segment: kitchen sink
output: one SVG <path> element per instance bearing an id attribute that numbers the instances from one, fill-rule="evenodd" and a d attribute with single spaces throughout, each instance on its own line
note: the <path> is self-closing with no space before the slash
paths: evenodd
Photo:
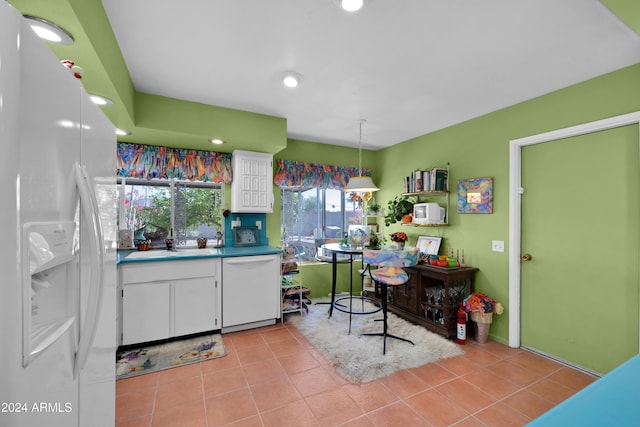
<path id="1" fill-rule="evenodd" d="M 179 249 L 175 251 L 161 250 L 139 251 L 128 254 L 125 258 L 128 259 L 142 259 L 165 258 L 176 258 L 189 256 L 212 255 L 221 253 L 219 249 L 205 248 L 203 249 L 193 248 L 187 249 Z"/>

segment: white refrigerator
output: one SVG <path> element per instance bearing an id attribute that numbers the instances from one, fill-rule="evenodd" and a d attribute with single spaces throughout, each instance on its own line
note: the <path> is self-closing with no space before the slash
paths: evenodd
<path id="1" fill-rule="evenodd" d="M 22 426 L 114 426 L 115 413 L 116 275 L 115 258 L 116 248 L 115 129 L 99 108 L 92 104 L 82 86 L 33 32 L 19 12 L 6 2 L 0 1 L 0 172 L 0 223 L 3 227 L 0 245 L 0 425 L 5 427 Z"/>

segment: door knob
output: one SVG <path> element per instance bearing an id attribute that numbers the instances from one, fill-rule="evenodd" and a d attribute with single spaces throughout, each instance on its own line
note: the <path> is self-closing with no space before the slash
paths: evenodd
<path id="1" fill-rule="evenodd" d="M 532 257 L 530 254 L 526 253 L 522 255 L 521 258 L 522 261 L 529 261 L 533 258 Z"/>

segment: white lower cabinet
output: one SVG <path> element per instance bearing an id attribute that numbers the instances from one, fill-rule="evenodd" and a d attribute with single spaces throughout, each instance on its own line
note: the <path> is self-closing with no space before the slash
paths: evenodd
<path id="1" fill-rule="evenodd" d="M 222 274 L 224 283 L 222 308 L 223 312 L 222 319 L 223 333 L 275 323 L 276 319 L 280 317 L 280 254 L 276 255 L 263 255 L 223 258 Z"/>
<path id="2" fill-rule="evenodd" d="M 121 345 L 126 345 L 163 339 L 213 330 L 221 329 L 220 314 L 220 292 L 221 288 L 220 277 L 221 259 L 206 258 L 201 260 L 184 260 L 161 262 L 124 263 L 119 267 L 122 301 L 121 320 L 122 324 Z"/>
<path id="3" fill-rule="evenodd" d="M 174 327 L 173 336 L 185 335 L 207 330 L 220 329 L 220 325 L 216 318 L 213 317 L 211 308 L 217 298 L 215 294 L 210 292 L 211 286 L 210 280 L 204 281 L 200 279 L 187 279 L 177 282 L 172 291 Z"/>
<path id="4" fill-rule="evenodd" d="M 122 345 L 158 340 L 170 337 L 170 323 L 171 319 L 170 312 L 170 292 L 171 284 L 167 282 L 156 282 L 152 283 L 137 283 L 124 285 L 122 291 L 122 310 L 123 314 L 122 335 Z"/>

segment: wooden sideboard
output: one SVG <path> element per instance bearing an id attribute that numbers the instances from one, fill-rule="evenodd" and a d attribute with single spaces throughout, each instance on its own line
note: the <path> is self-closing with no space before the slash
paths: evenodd
<path id="1" fill-rule="evenodd" d="M 405 285 L 392 287 L 393 292 L 389 294 L 389 301 L 388 310 L 414 323 L 422 325 L 432 331 L 448 338 L 456 336 L 457 309 L 464 298 L 474 291 L 474 276 L 478 269 L 470 267 L 450 268 L 443 268 L 424 265 L 417 265 L 405 269 L 410 275 L 409 282 Z"/>

